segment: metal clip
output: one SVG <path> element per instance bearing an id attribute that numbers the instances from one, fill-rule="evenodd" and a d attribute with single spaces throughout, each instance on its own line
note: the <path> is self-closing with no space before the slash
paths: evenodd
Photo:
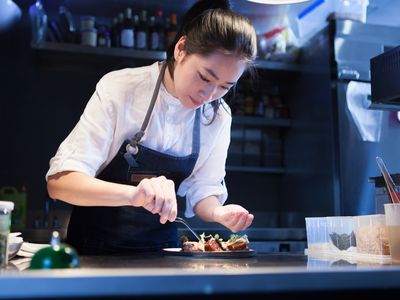
<path id="1" fill-rule="evenodd" d="M 126 152 L 130 154 L 135 155 L 138 153 L 138 149 L 137 145 L 133 146 L 131 144 L 127 144 L 126 147 Z"/>

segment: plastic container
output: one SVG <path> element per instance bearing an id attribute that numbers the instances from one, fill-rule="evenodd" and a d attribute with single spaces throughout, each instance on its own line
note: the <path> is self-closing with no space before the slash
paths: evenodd
<path id="1" fill-rule="evenodd" d="M 327 221 L 326 217 L 309 217 L 304 219 L 306 223 L 307 243 L 307 247 L 309 252 L 320 253 L 326 252 L 329 248 L 329 238 L 327 228 Z"/>
<path id="2" fill-rule="evenodd" d="M 369 4 L 369 0 L 336 0 L 334 2 L 335 18 L 348 19 L 358 21 L 365 23 L 366 23 L 367 15 L 367 8 Z"/>
<path id="3" fill-rule="evenodd" d="M 13 231 L 17 231 L 25 229 L 26 225 L 27 209 L 27 195 L 26 188 L 23 186 L 20 192 L 16 187 L 10 186 L 5 186 L 0 188 L 0 199 L 14 203 L 14 208 L 12 213 L 12 217 L 11 230 Z"/>
<path id="4" fill-rule="evenodd" d="M 384 205 L 386 225 L 387 225 L 389 238 L 391 256 L 394 261 L 400 261 L 400 204 L 396 203 L 396 204 L 392 203 L 388 203 Z"/>
<path id="5" fill-rule="evenodd" d="M 97 30 L 94 28 L 90 29 L 88 29 L 81 31 L 81 44 L 84 45 L 94 47 L 98 46 L 97 45 Z"/>
<path id="6" fill-rule="evenodd" d="M 306 40 L 312 36 L 323 28 L 328 24 L 327 17 L 332 13 L 333 9 L 333 1 L 327 0 L 316 0 L 312 4 L 302 11 L 297 15 L 295 24 L 297 28 L 297 34 L 300 39 Z"/>
<path id="7" fill-rule="evenodd" d="M 385 215 L 381 214 L 371 215 L 359 216 L 353 217 L 354 226 L 356 238 L 357 252 L 361 254 L 382 255 L 390 255 L 388 232 L 386 225 L 385 219 Z"/>
<path id="8" fill-rule="evenodd" d="M 334 217 L 327 217 L 327 226 L 329 241 L 329 247 L 330 251 L 337 252 L 349 253 L 356 252 L 356 239 L 354 229 L 353 217 L 349 216 L 336 216 Z"/>
<path id="9" fill-rule="evenodd" d="M 8 236 L 10 231 L 11 217 L 12 210 L 14 209 L 14 203 L 9 201 L 0 201 L 0 267 L 2 268 L 6 266 L 8 262 Z"/>

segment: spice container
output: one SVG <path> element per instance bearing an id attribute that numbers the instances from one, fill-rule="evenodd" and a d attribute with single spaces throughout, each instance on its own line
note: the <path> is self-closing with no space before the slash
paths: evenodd
<path id="1" fill-rule="evenodd" d="M 385 221 L 385 215 L 381 214 L 376 214 L 374 215 L 357 216 L 353 218 L 354 222 L 354 226 L 356 238 L 357 249 L 357 253 L 369 254 L 378 255 L 390 255 L 388 232 Z"/>
<path id="2" fill-rule="evenodd" d="M 8 236 L 10 231 L 11 217 L 11 213 L 14 208 L 14 203 L 9 201 L 0 201 L 0 267 L 2 268 L 6 266 L 8 262 Z"/>
<path id="3" fill-rule="evenodd" d="M 329 250 L 336 252 L 346 252 L 350 253 L 356 251 L 356 239 L 354 231 L 353 217 L 349 216 L 336 216 L 334 217 L 327 217 L 327 226 L 329 241 Z"/>
<path id="4" fill-rule="evenodd" d="M 95 17 L 93 16 L 82 16 L 80 19 L 80 30 L 81 32 L 88 29 L 93 29 L 95 26 Z"/>
<path id="5" fill-rule="evenodd" d="M 329 238 L 327 228 L 327 221 L 326 217 L 309 217 L 305 219 L 306 223 L 307 243 L 307 247 L 309 252 L 318 253 L 323 253 L 329 250 Z"/>
<path id="6" fill-rule="evenodd" d="M 88 29 L 81 31 L 81 44 L 84 45 L 89 46 L 96 47 L 97 43 L 97 30 L 94 28 L 90 29 Z"/>

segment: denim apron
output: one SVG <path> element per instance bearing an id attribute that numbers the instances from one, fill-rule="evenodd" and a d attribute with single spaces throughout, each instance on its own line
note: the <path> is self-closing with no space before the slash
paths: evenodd
<path id="1" fill-rule="evenodd" d="M 79 254 L 126 254 L 138 252 L 155 252 L 167 247 L 178 247 L 178 237 L 176 224 L 168 221 L 165 225 L 160 223 L 158 214 L 153 214 L 141 207 L 126 206 L 118 207 L 94 207 L 74 206 L 72 212 L 68 228 L 67 243 L 75 247 Z M 196 111 L 193 129 L 192 148 L 192 153 L 182 157 L 174 156 L 155 151 L 138 143 L 143 136 L 151 115 L 165 71 L 166 63 L 164 63 L 160 72 L 147 113 L 140 130 L 129 140 L 124 141 L 115 157 L 97 177 L 103 180 L 116 183 L 136 185 L 143 179 L 164 175 L 167 178 L 174 181 L 176 190 L 184 179 L 188 177 L 192 172 L 199 154 L 200 142 L 200 107 Z"/>

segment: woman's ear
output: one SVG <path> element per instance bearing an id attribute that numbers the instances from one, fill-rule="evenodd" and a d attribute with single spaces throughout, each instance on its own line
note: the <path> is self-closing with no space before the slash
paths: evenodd
<path id="1" fill-rule="evenodd" d="M 185 43 L 186 39 L 185 36 L 182 36 L 178 41 L 175 46 L 174 51 L 174 57 L 175 61 L 181 61 L 185 55 L 186 54 L 185 49 Z"/>

